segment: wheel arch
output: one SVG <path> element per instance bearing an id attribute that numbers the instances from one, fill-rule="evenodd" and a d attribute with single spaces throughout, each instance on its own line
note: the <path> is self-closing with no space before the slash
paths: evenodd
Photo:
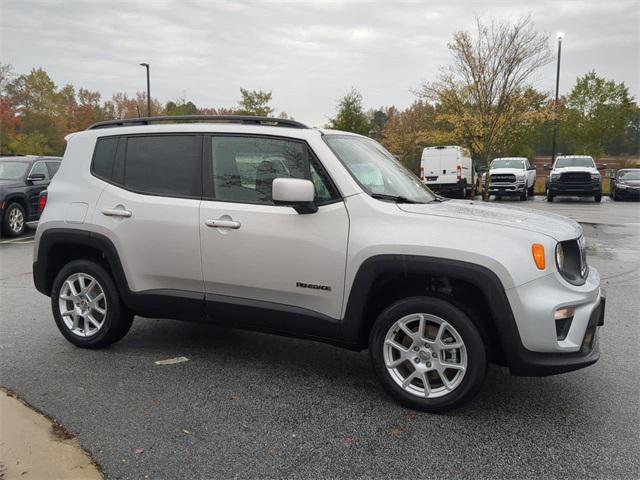
<path id="1" fill-rule="evenodd" d="M 346 340 L 355 344 L 362 349 L 366 348 L 370 331 L 379 313 L 390 304 L 402 298 L 419 295 L 441 298 L 453 303 L 467 314 L 480 330 L 491 351 L 492 360 L 498 363 L 505 363 L 513 350 L 512 343 L 522 344 L 503 285 L 496 274 L 484 266 L 457 260 L 409 255 L 378 255 L 368 259 L 360 266 L 351 289 L 344 316 L 343 335 Z"/>

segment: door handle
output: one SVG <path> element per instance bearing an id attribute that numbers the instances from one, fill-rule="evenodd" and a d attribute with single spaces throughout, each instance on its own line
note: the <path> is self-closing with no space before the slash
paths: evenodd
<path id="1" fill-rule="evenodd" d="M 109 208 L 101 210 L 102 214 L 106 216 L 121 217 L 128 218 L 132 216 L 132 214 L 130 211 L 123 209 L 112 208 L 112 209 Z"/>
<path id="2" fill-rule="evenodd" d="M 205 221 L 205 225 L 209 227 L 218 228 L 238 229 L 241 227 L 241 223 L 237 221 L 229 220 L 213 220 L 209 219 Z"/>

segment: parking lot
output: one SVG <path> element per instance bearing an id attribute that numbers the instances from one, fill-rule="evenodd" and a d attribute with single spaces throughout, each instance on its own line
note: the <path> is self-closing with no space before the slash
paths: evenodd
<path id="1" fill-rule="evenodd" d="M 589 368 L 560 376 L 541 378 L 511 377 L 506 369 L 493 366 L 481 393 L 470 405 L 446 415 L 421 414 L 403 408 L 386 396 L 372 374 L 367 353 L 356 353 L 312 342 L 167 320 L 136 319 L 129 335 L 109 349 L 95 351 L 76 349 L 59 334 L 51 316 L 49 299 L 36 292 L 31 278 L 32 237 L 0 241 L 0 385 L 11 389 L 33 406 L 58 420 L 73 432 L 109 478 L 274 478 L 395 477 L 472 478 L 639 478 L 640 472 L 639 352 L 640 268 L 640 208 L 637 202 L 615 203 L 604 197 L 602 203 L 561 199 L 551 204 L 539 197 L 525 203 L 507 199 L 502 204 L 539 209 L 570 216 L 584 224 L 590 264 L 599 270 L 608 293 L 606 321 L 600 337 L 601 361 Z M 172 365 L 155 365 L 156 360 L 185 356 L 189 361 Z"/>

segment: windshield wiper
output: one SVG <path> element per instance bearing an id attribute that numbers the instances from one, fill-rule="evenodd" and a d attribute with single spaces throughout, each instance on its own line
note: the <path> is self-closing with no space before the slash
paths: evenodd
<path id="1" fill-rule="evenodd" d="M 412 200 L 402 196 L 398 196 L 378 193 L 371 193 L 371 197 L 382 200 L 392 201 L 396 203 L 418 204 L 422 204 L 423 202 Z"/>

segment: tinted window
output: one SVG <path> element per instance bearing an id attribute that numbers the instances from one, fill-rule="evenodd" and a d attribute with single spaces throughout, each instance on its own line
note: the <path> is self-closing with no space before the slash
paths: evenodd
<path id="1" fill-rule="evenodd" d="M 132 137 L 127 138 L 124 180 L 124 185 L 133 190 L 154 194 L 196 197 L 201 195 L 201 159 L 198 136 L 183 135 L 150 136 Z"/>
<path id="2" fill-rule="evenodd" d="M 45 180 L 49 179 L 49 175 L 45 162 L 41 161 L 39 161 L 34 164 L 29 174 L 29 175 L 40 174 L 44 175 Z"/>
<path id="3" fill-rule="evenodd" d="M 336 198 L 323 172 L 315 167 L 309 168 L 309 153 L 306 146 L 299 142 L 280 139 L 217 136 L 211 138 L 214 197 L 220 201 L 272 204 L 272 181 L 277 178 L 291 178 L 312 179 L 316 189 L 316 203 L 321 204 Z"/>
<path id="4" fill-rule="evenodd" d="M 16 180 L 23 179 L 26 173 L 30 163 L 24 162 L 16 162 L 0 161 L 0 180 Z"/>
<path id="5" fill-rule="evenodd" d="M 52 179 L 57 172 L 60 166 L 60 162 L 55 162 L 51 161 L 53 162 L 46 162 L 49 173 L 49 177 Z"/>
<path id="6" fill-rule="evenodd" d="M 97 140 L 93 162 L 93 170 L 94 174 L 103 178 L 108 179 L 112 179 L 112 174 L 116 150 L 118 138 L 113 137 L 111 138 L 102 138 Z"/>

